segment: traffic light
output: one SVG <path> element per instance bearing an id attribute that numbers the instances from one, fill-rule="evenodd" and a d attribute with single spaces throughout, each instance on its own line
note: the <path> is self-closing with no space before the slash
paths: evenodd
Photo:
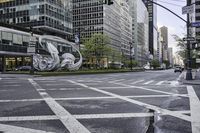
<path id="1" fill-rule="evenodd" d="M 114 4 L 113 0 L 107 0 L 107 4 L 110 5 Z"/>

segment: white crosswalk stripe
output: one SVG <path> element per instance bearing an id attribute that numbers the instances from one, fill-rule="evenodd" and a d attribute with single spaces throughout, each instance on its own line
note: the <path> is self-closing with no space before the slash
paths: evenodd
<path id="1" fill-rule="evenodd" d="M 155 84 L 156 85 L 160 85 L 164 83 L 166 81 L 161 81 Z"/>
<path id="2" fill-rule="evenodd" d="M 147 85 L 155 81 L 153 80 L 149 80 L 151 81 L 147 81 L 146 83 L 143 84 Z"/>
<path id="3" fill-rule="evenodd" d="M 145 81 L 143 80 L 139 80 L 137 81 L 136 81 L 130 84 L 135 84 Z"/>

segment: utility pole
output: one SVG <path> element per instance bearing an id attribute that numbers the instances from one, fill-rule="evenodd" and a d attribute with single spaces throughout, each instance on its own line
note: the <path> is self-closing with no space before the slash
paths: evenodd
<path id="1" fill-rule="evenodd" d="M 191 41 L 187 40 L 187 69 L 186 76 L 186 80 L 192 80 L 191 64 L 191 51 L 189 50 L 191 50 L 190 46 L 190 42 Z M 187 38 L 191 37 L 190 36 L 189 30 L 190 26 L 189 12 L 187 15 Z M 187 0 L 187 6 L 190 6 L 191 4 L 191 0 Z"/>

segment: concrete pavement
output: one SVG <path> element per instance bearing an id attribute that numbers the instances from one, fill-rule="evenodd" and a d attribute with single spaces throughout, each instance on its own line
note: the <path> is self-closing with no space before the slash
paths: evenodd
<path id="1" fill-rule="evenodd" d="M 177 80 L 179 76 L 179 73 L 174 73 L 173 70 L 168 70 L 164 71 L 150 71 L 134 73 L 103 74 L 99 75 L 84 75 L 52 77 L 33 77 L 13 78 L 0 77 L 0 128 L 0 132 L 11 132 L 15 131 L 28 132 L 48 132 L 65 133 L 69 132 L 73 133 L 77 132 L 112 133 L 150 133 L 154 132 L 159 133 L 198 133 L 199 129 L 198 129 L 200 117 L 196 114 L 199 110 L 199 101 L 194 87 L 180 84 Z M 153 126 L 153 130 L 149 129 Z"/>

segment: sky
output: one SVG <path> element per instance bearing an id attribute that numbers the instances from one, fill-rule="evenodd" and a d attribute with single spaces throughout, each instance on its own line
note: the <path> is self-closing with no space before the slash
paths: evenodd
<path id="1" fill-rule="evenodd" d="M 178 49 L 177 49 L 175 40 L 173 38 L 171 35 L 175 34 L 181 37 L 183 37 L 184 33 L 186 33 L 186 23 L 181 20 L 169 12 L 162 8 L 158 6 L 157 7 L 157 23 L 158 27 L 164 26 L 168 27 L 168 39 L 169 43 L 168 45 L 169 47 L 173 47 L 173 53 L 175 54 Z M 158 3 L 166 7 L 174 12 L 180 16 L 185 19 L 186 17 L 186 15 L 182 15 L 182 7 L 186 5 L 186 0 L 157 0 L 157 4 Z"/>

